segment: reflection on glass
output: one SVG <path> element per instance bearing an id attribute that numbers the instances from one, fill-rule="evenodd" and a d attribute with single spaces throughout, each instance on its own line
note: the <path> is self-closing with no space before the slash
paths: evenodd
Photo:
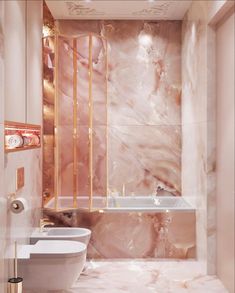
<path id="1" fill-rule="evenodd" d="M 55 97 L 56 111 L 54 114 L 55 118 L 53 122 L 56 130 L 55 134 L 55 158 L 53 162 L 55 166 L 55 189 L 50 193 L 56 192 L 55 197 L 57 198 L 58 208 L 80 207 L 85 208 L 95 208 L 96 201 L 92 202 L 92 196 L 101 196 L 106 198 L 107 180 L 107 90 L 106 70 L 107 68 L 106 45 L 106 41 L 98 36 L 84 35 L 76 38 L 72 38 L 68 36 L 57 36 L 55 45 L 55 39 L 49 38 L 44 39 L 44 79 L 44 128 L 47 129 L 50 122 L 49 117 L 47 98 L 50 94 Z M 52 189 L 48 182 L 48 177 L 45 173 L 44 190 Z M 44 157 L 46 162 L 47 153 L 51 151 L 51 145 L 44 148 Z M 96 208 L 105 207 L 106 201 L 101 200 Z M 51 55 L 51 47 L 54 51 L 54 46 L 56 47 L 57 57 Z M 47 133 L 44 133 L 45 141 L 48 141 Z M 44 170 L 50 165 L 45 162 Z M 55 91 L 52 84 L 56 86 Z M 49 91 L 52 87 L 54 91 Z M 56 63 L 55 68 L 54 72 L 54 63 Z"/>

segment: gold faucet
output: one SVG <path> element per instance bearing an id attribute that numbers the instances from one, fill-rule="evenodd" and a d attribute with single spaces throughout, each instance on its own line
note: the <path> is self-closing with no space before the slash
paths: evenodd
<path id="1" fill-rule="evenodd" d="M 126 188 L 124 183 L 122 186 L 122 196 L 125 196 L 126 194 Z"/>
<path id="2" fill-rule="evenodd" d="M 47 218 L 43 218 L 41 219 L 40 220 L 40 232 L 44 232 L 45 231 L 45 227 L 48 226 L 52 226 L 56 225 Z"/>

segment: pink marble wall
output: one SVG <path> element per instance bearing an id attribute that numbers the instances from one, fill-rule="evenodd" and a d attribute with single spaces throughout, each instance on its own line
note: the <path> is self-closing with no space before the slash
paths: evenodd
<path id="1" fill-rule="evenodd" d="M 207 204 L 206 200 L 207 196 L 206 192 L 206 142 L 207 120 L 207 107 L 206 84 L 206 66 L 207 62 L 206 55 L 206 8 L 202 4 L 200 15 L 198 5 L 192 5 L 183 22 L 182 39 L 182 121 L 183 125 L 182 130 L 182 195 L 188 197 L 195 197 L 197 205 L 197 235 L 200 235 L 197 245 L 198 259 L 203 260 L 206 266 L 206 259 L 207 255 L 206 248 L 206 224 Z"/>
<path id="2" fill-rule="evenodd" d="M 45 213 L 58 226 L 86 227 L 92 231 L 91 238 L 88 248 L 88 258 L 106 258 L 166 258 L 183 259 L 196 257 L 196 249 L 195 212 L 173 211 L 168 213 L 160 212 L 131 212 L 117 212 L 119 213 L 107 212 L 103 213 L 95 212 L 91 213 L 87 212 L 77 212 L 60 213 L 47 210 Z"/>
<path id="3" fill-rule="evenodd" d="M 206 1 L 193 1 L 193 2 L 183 21 L 182 40 L 182 196 L 186 196 L 190 200 L 195 203 L 197 210 L 197 219 L 196 223 L 197 235 L 197 253 L 198 259 L 204 263 L 208 273 L 212 274 L 216 274 L 216 179 L 216 163 L 215 152 L 216 148 L 215 135 L 216 123 L 215 118 L 216 114 L 215 107 L 216 103 L 215 84 L 215 34 L 213 28 L 209 26 L 208 11 L 208 6 Z"/>
<path id="4" fill-rule="evenodd" d="M 235 257 L 235 236 L 235 221 L 234 212 L 235 206 L 234 195 L 235 185 L 234 180 L 235 176 L 234 165 L 234 126 L 235 122 L 234 115 L 234 97 L 235 93 L 234 82 L 235 75 L 234 56 L 235 44 L 234 33 L 234 28 L 235 20 L 233 8 L 227 16 L 221 21 L 217 27 L 217 48 L 216 56 L 217 66 L 217 151 L 216 157 L 217 161 L 217 199 L 218 208 L 217 215 L 217 274 L 227 288 L 229 292 L 235 292 L 235 286 L 234 280 L 235 270 L 235 265 L 234 261 Z"/>
<path id="5" fill-rule="evenodd" d="M 105 183 L 106 179 L 106 161 L 108 157 L 108 174 L 109 192 L 122 192 L 125 184 L 125 194 L 148 195 L 153 193 L 159 183 L 172 191 L 176 195 L 181 195 L 181 21 L 171 21 L 146 22 L 141 21 L 57 21 L 57 27 L 62 34 L 74 35 L 93 32 L 108 39 L 108 123 L 106 123 L 105 67 L 104 44 L 95 38 L 93 63 L 94 135 L 94 195 L 106 195 Z M 64 213 L 57 213 L 46 211 L 45 214 L 53 219 L 60 226 L 81 226 L 89 228 L 93 231 L 88 253 L 90 258 L 140 258 L 144 257 L 171 258 L 196 258 L 195 213 L 176 212 L 170 213 L 168 220 L 166 213 Z M 58 130 L 60 141 L 59 147 L 60 179 L 59 186 L 60 190 L 59 195 L 72 195 L 73 153 L 73 53 L 71 40 L 60 37 L 59 42 L 59 125 Z M 79 195 L 89 195 L 88 165 L 88 38 L 78 39 L 76 52 L 78 69 L 78 142 L 77 146 L 79 175 L 78 180 Z M 53 92 L 53 68 L 51 68 L 45 89 L 45 108 Z M 45 131 L 49 130 L 53 124 L 53 101 L 49 115 L 45 115 Z M 50 178 L 51 168 L 44 171 L 47 176 L 46 183 Z M 163 235 L 161 229 L 165 224 L 169 224 Z M 47 135 L 47 141 L 51 140 L 50 149 L 53 150 L 52 140 Z M 53 43 L 50 59 L 53 64 Z M 108 135 L 108 145 L 106 145 L 106 130 Z"/>
<path id="6" fill-rule="evenodd" d="M 134 21 L 57 21 L 57 27 L 62 34 L 74 35 L 92 32 L 105 37 L 108 41 L 108 126 L 106 122 L 105 67 L 104 44 L 97 38 L 93 38 L 93 76 L 94 124 L 94 177 L 94 195 L 106 195 L 106 159 L 108 159 L 108 183 L 110 192 L 117 191 L 121 193 L 125 184 L 126 194 L 147 195 L 151 194 L 156 190 L 156 186 L 160 183 L 172 189 L 175 195 L 181 195 L 181 21 L 160 21 L 156 22 Z M 72 114 L 73 74 L 71 41 L 61 40 L 59 48 L 60 59 L 59 64 L 59 83 L 60 125 L 59 129 L 61 140 L 60 149 L 61 195 L 72 195 L 72 176 L 73 160 L 72 148 Z M 79 194 L 84 195 L 88 194 L 89 183 L 88 178 L 88 129 L 87 125 L 88 117 L 88 48 L 87 39 L 83 37 L 83 41 L 78 39 L 78 146 L 78 164 L 79 174 L 78 178 Z M 106 145 L 106 130 L 108 134 L 108 145 Z"/>
<path id="7" fill-rule="evenodd" d="M 89 92 L 89 53 L 89 37 L 85 36 L 76 39 L 76 49 L 73 48 L 73 40 L 70 38 L 59 37 L 58 46 L 59 61 L 58 68 L 58 80 L 59 85 L 58 98 L 59 111 L 58 115 L 59 123 L 58 129 L 59 145 L 59 192 L 60 195 L 69 195 L 73 194 L 73 155 L 73 140 L 74 120 L 73 109 L 74 105 L 73 96 L 74 73 L 73 60 L 74 56 L 73 51 L 76 55 L 77 69 L 77 95 L 76 97 L 78 106 L 77 113 L 77 151 L 78 187 L 78 195 L 89 195 L 89 188 L 90 184 L 89 179 Z M 93 109 L 94 113 L 93 120 L 93 170 L 94 174 L 93 181 L 93 189 L 95 195 L 106 195 L 106 159 L 107 155 L 106 146 L 106 69 L 105 43 L 101 39 L 94 37 L 92 39 L 93 49 L 92 53 L 94 61 L 92 73 Z"/>
<path id="8" fill-rule="evenodd" d="M 43 41 L 43 190 L 45 194 L 50 194 L 52 197 L 54 194 L 54 136 L 54 109 L 55 97 L 54 74 L 54 50 L 55 52 L 54 43 L 54 38 L 47 37 Z"/>

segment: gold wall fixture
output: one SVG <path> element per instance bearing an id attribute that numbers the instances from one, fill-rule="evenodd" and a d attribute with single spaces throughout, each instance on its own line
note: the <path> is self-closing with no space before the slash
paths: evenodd
<path id="1" fill-rule="evenodd" d="M 73 38 L 73 207 L 77 209 L 77 205 L 78 185 L 78 180 L 77 159 L 77 111 L 78 106 L 77 95 L 77 68 L 78 70 L 77 61 L 77 40 Z"/>
<path id="2" fill-rule="evenodd" d="M 108 42 L 105 38 L 105 44 L 106 58 L 105 62 L 106 62 L 105 66 L 106 70 L 105 80 L 106 86 L 106 202 L 105 206 L 108 207 L 109 185 L 109 175 L 108 177 L 109 172 L 108 159 L 108 145 L 109 147 L 108 140 L 108 127 L 109 123 L 108 110 Z"/>
<path id="3" fill-rule="evenodd" d="M 58 126 L 59 122 L 58 115 L 59 106 L 58 91 L 58 64 L 59 60 L 58 47 L 58 35 L 56 32 L 55 39 L 55 56 L 54 77 L 55 93 L 54 110 L 54 209 L 58 211 L 58 199 L 59 187 L 58 189 L 59 181 L 58 179 L 59 175 L 59 139 Z"/>
<path id="4" fill-rule="evenodd" d="M 89 78 L 89 103 L 88 101 L 89 107 L 89 176 L 90 190 L 89 205 L 89 209 L 92 210 L 93 204 L 93 106 L 92 87 L 93 68 L 92 59 L 92 37 L 90 34 L 89 39 L 89 70 L 88 74 Z"/>
<path id="5" fill-rule="evenodd" d="M 94 73 L 94 56 L 96 52 L 94 48 L 97 44 L 98 39 L 101 52 L 105 72 L 103 76 L 104 84 L 102 85 L 104 92 L 104 99 L 102 102 L 106 110 L 105 135 L 104 140 L 106 144 L 105 162 L 104 163 L 105 167 L 106 181 L 103 182 L 105 190 L 101 191 L 102 198 L 105 200 L 104 208 L 107 203 L 108 189 L 108 161 L 107 157 L 108 139 L 108 133 L 107 129 L 108 121 L 107 106 L 108 102 L 107 69 L 108 71 L 107 40 L 101 36 L 92 33 L 74 36 L 61 34 L 56 32 L 54 38 L 54 71 L 54 79 L 53 83 L 54 87 L 54 191 L 49 199 L 45 198 L 43 202 L 45 208 L 51 208 L 57 211 L 62 211 L 77 209 L 85 209 L 91 211 L 101 209 L 95 206 L 94 195 L 94 171 L 96 167 L 94 164 L 94 151 L 97 146 L 94 137 L 96 131 L 94 123 L 94 91 L 93 83 Z M 61 86 L 64 76 L 67 78 L 62 66 L 63 62 L 66 62 L 60 54 L 63 54 L 61 50 L 66 50 L 71 62 L 69 61 L 67 66 L 72 66 L 72 76 L 71 93 L 72 103 L 68 115 L 72 115 L 71 136 L 70 135 L 70 129 L 67 133 L 69 136 L 69 143 L 72 143 L 71 156 L 72 156 L 71 173 L 68 184 L 71 186 L 71 193 L 65 195 L 63 188 L 64 181 L 62 173 L 63 164 L 62 157 L 63 147 L 62 143 L 63 139 L 63 123 L 61 120 L 61 113 L 64 101 L 61 98 Z M 84 83 L 81 79 L 84 74 L 78 75 L 83 65 L 83 70 L 87 70 L 88 79 L 83 81 L 87 82 L 87 99 L 88 115 L 86 123 L 88 140 L 87 151 L 88 159 L 87 163 L 88 173 L 87 177 L 88 181 L 87 189 L 83 186 L 87 183 L 79 181 L 81 171 L 79 165 L 81 154 L 79 150 L 79 145 L 86 145 L 80 141 L 82 135 L 80 131 L 82 125 L 79 125 L 80 113 L 85 111 L 80 108 L 85 104 L 80 104 L 80 99 L 84 93 L 80 87 Z M 85 67 L 82 59 L 79 50 L 81 47 L 87 58 L 87 64 Z M 79 197 L 84 195 L 81 190 L 86 190 L 85 201 Z M 49 204 L 51 199 L 53 203 L 53 206 Z M 59 197 L 63 195 L 63 200 Z M 69 203 L 72 197 L 72 203 Z M 96 129 L 104 129 L 99 127 Z"/>

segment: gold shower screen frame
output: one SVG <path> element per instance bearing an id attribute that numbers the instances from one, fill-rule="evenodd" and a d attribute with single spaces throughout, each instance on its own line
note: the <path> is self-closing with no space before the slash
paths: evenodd
<path id="1" fill-rule="evenodd" d="M 77 72 L 78 68 L 77 63 L 77 40 L 82 37 L 89 37 L 89 59 L 88 70 L 89 88 L 88 93 L 89 119 L 88 123 L 89 135 L 89 198 L 89 204 L 85 209 L 92 211 L 99 209 L 100 208 L 93 207 L 93 115 L 94 117 L 93 108 L 93 89 L 92 85 L 93 71 L 93 63 L 92 59 L 93 45 L 93 37 L 101 39 L 104 45 L 105 63 L 105 80 L 106 126 L 106 185 L 105 206 L 107 206 L 108 190 L 108 129 L 107 131 L 108 123 L 108 71 L 107 40 L 103 37 L 94 33 L 79 35 L 66 35 L 56 32 L 55 37 L 55 72 L 54 76 L 55 92 L 55 102 L 54 133 L 55 137 L 54 152 L 55 157 L 54 164 L 55 162 L 54 175 L 54 209 L 57 211 L 72 209 L 80 209 L 80 208 L 77 202 L 78 196 L 78 180 L 77 157 L 77 142 L 78 136 L 77 113 L 78 108 L 77 89 L 77 84 L 78 76 Z M 60 208 L 58 203 L 58 199 L 60 191 L 59 184 L 60 167 L 59 156 L 60 152 L 59 147 L 59 114 L 58 73 L 59 55 L 58 44 L 59 36 L 73 41 L 73 118 L 73 206 Z"/>

